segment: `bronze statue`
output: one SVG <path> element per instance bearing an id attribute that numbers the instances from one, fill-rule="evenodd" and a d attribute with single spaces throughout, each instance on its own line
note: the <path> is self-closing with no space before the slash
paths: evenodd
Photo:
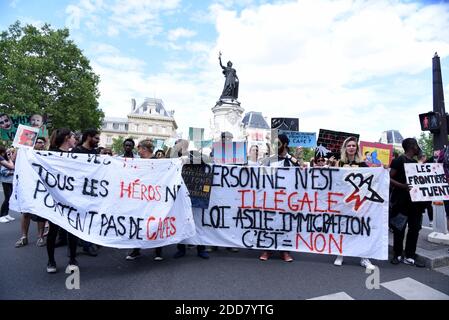
<path id="1" fill-rule="evenodd" d="M 219 62 L 225 76 L 225 82 L 222 94 L 220 98 L 221 99 L 229 99 L 236 100 L 238 97 L 239 80 L 237 76 L 236 71 L 232 66 L 232 62 L 228 61 L 226 67 L 222 65 L 221 57 L 222 53 L 220 51 L 219 54 Z"/>

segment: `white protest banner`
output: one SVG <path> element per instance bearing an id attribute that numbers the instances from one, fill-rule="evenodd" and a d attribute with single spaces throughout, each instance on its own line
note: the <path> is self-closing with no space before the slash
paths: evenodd
<path id="1" fill-rule="evenodd" d="M 416 163 L 405 163 L 404 166 L 407 180 L 407 184 L 411 185 L 410 195 L 413 202 L 428 201 L 449 200 L 449 186 L 448 181 L 444 172 L 443 163 L 426 163 L 422 164 Z"/>
<path id="2" fill-rule="evenodd" d="M 195 236 L 182 242 L 188 244 L 197 244 L 269 250 L 283 250 L 312 253 L 364 257 L 384 260 L 388 259 L 388 237 L 389 171 L 383 168 L 289 168 L 225 166 L 215 165 L 213 169 L 213 179 L 212 190 L 208 209 L 194 208 L 194 216 L 197 232 Z"/>
<path id="3" fill-rule="evenodd" d="M 195 234 L 195 228 L 192 215 L 191 203 L 181 175 L 182 163 L 180 159 L 164 159 L 158 160 L 144 159 L 114 158 L 107 156 L 53 152 L 38 152 L 28 149 L 20 149 L 17 158 L 10 208 L 19 212 L 33 213 L 47 219 L 60 226 L 81 239 L 105 246 L 120 248 L 151 248 L 176 243 Z"/>

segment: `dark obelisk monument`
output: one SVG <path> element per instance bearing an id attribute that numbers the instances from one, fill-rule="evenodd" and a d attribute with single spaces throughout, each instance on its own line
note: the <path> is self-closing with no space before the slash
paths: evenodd
<path id="1" fill-rule="evenodd" d="M 432 70 L 433 80 L 433 111 L 439 113 L 441 118 L 441 124 L 439 132 L 433 134 L 433 142 L 434 150 L 440 150 L 448 145 L 448 135 L 446 114 L 444 100 L 444 96 L 442 79 L 440 59 L 436 52 L 432 60 L 433 60 L 433 66 Z"/>

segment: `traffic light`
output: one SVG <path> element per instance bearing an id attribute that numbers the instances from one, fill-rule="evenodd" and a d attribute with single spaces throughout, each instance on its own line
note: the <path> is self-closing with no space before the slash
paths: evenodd
<path id="1" fill-rule="evenodd" d="M 419 114 L 419 117 L 422 131 L 429 131 L 433 133 L 436 133 L 440 131 L 441 121 L 440 114 L 437 112 L 427 112 L 429 113 Z"/>

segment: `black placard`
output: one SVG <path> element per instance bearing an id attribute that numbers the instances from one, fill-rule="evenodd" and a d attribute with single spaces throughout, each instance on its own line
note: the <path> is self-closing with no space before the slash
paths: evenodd
<path id="1" fill-rule="evenodd" d="M 326 157 L 334 156 L 335 158 L 340 159 L 340 153 L 344 140 L 350 136 L 355 136 L 359 141 L 359 135 L 353 133 L 341 132 L 324 129 L 319 129 L 319 135 L 317 141 L 318 148 L 321 145 L 332 152 L 326 155 Z"/>
<path id="2" fill-rule="evenodd" d="M 213 175 L 211 166 L 204 164 L 187 164 L 183 166 L 182 172 L 182 176 L 189 192 L 192 204 L 192 207 L 201 208 L 205 209 L 209 207 L 209 202 Z"/>

